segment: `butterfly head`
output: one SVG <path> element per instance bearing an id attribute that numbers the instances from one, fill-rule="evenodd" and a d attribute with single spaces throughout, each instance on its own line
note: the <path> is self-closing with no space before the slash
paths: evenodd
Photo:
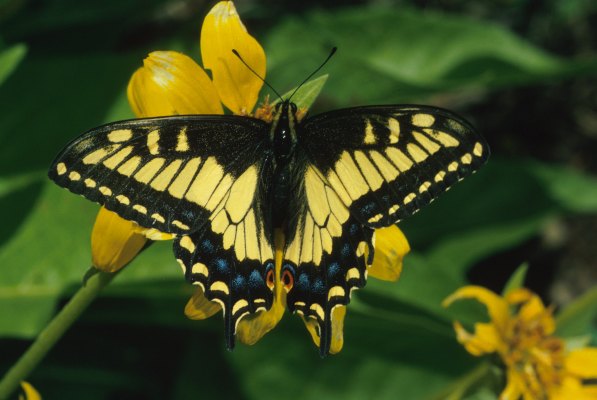
<path id="1" fill-rule="evenodd" d="M 273 143 L 276 160 L 283 162 L 286 161 L 293 151 L 297 139 L 296 130 L 296 114 L 298 109 L 295 103 L 286 100 L 275 104 L 274 117 L 271 130 L 270 137 Z"/>

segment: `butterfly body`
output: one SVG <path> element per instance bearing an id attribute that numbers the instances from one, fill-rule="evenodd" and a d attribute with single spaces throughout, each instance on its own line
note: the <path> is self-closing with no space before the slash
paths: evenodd
<path id="1" fill-rule="evenodd" d="M 297 142 L 297 133 L 296 129 L 298 126 L 296 116 L 297 108 L 295 104 L 286 101 L 277 104 L 275 110 L 269 137 L 271 142 L 272 155 L 270 159 L 266 159 L 265 163 L 272 162 L 272 178 L 273 184 L 264 189 L 271 191 L 269 198 L 273 199 L 271 203 L 272 227 L 284 230 L 284 226 L 287 221 L 288 213 L 287 209 L 293 184 L 297 182 L 297 163 L 295 159 L 296 154 L 295 150 Z"/>
<path id="2" fill-rule="evenodd" d="M 201 288 L 208 299 L 221 305 L 224 315 L 227 347 L 232 348 L 238 323 L 246 317 L 271 308 L 276 285 L 282 285 L 287 294 L 288 309 L 316 323 L 320 337 L 320 351 L 324 356 L 330 349 L 332 312 L 336 307 L 348 304 L 352 291 L 364 286 L 373 257 L 374 229 L 393 224 L 412 214 L 484 163 L 489 155 L 488 146 L 467 122 L 448 111 L 430 107 L 409 105 L 359 107 L 329 112 L 298 121 L 296 104 L 283 100 L 276 106 L 272 123 L 248 117 L 195 115 L 153 118 L 116 122 L 90 130 L 69 144 L 55 159 L 48 176 L 57 184 L 98 203 L 141 226 L 175 234 L 174 253 L 188 280 Z M 277 228 L 284 234 L 280 272 L 274 272 L 274 233 Z"/>

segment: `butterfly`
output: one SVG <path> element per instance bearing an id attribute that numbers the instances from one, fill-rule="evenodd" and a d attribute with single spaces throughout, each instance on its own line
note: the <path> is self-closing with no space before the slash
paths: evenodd
<path id="1" fill-rule="evenodd" d="M 284 233 L 283 258 L 279 283 L 287 291 L 287 309 L 317 321 L 321 354 L 326 355 L 330 350 L 332 309 L 348 304 L 352 291 L 365 285 L 368 267 L 373 261 L 375 228 L 390 226 L 415 213 L 455 183 L 479 168 L 489 157 L 489 146 L 467 121 L 449 111 L 428 106 L 412 105 L 367 106 L 335 110 L 301 120 L 297 118 L 297 106 L 288 99 L 275 104 L 271 122 L 245 116 L 215 115 L 185 115 L 120 121 L 94 128 L 75 139 L 60 152 L 50 168 L 49 177 L 60 186 L 91 200 L 142 226 L 175 235 L 174 254 L 184 271 L 186 279 L 201 288 L 208 299 L 221 304 L 224 316 L 226 344 L 232 349 L 238 322 L 245 316 L 267 310 L 272 306 L 276 279 L 274 260 L 274 231 L 279 230 Z"/>

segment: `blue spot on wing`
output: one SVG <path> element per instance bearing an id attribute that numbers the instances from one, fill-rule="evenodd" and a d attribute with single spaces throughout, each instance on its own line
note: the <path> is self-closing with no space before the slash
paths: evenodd
<path id="1" fill-rule="evenodd" d="M 258 270 L 253 270 L 250 275 L 249 278 L 249 286 L 252 288 L 256 289 L 261 287 L 264 285 L 264 281 L 261 275 Z"/>
<path id="2" fill-rule="evenodd" d="M 351 255 L 351 251 L 350 246 L 348 243 L 344 243 L 342 247 L 341 252 L 342 257 L 348 257 Z"/>
<path id="3" fill-rule="evenodd" d="M 206 239 L 201 242 L 201 248 L 204 253 L 211 254 L 213 253 L 215 249 L 214 244 L 208 239 Z"/>
<path id="4" fill-rule="evenodd" d="M 328 277 L 331 279 L 333 279 L 339 271 L 340 270 L 340 266 L 337 262 L 333 262 L 328 265 L 327 270 Z"/>
<path id="5" fill-rule="evenodd" d="M 352 236 L 355 236 L 358 232 L 358 228 L 359 228 L 357 224 L 352 224 L 350 227 L 349 231 Z"/>
<path id="6" fill-rule="evenodd" d="M 309 278 L 307 274 L 306 273 L 302 273 L 297 281 L 296 285 L 300 290 L 304 291 L 308 289 L 310 285 L 309 284 Z"/>
<path id="7" fill-rule="evenodd" d="M 214 263 L 216 268 L 220 273 L 225 274 L 228 272 L 229 272 L 230 267 L 229 266 L 229 262 L 226 260 L 222 258 L 217 258 L 219 259 L 214 260 Z"/>
<path id="8" fill-rule="evenodd" d="M 367 204 L 363 206 L 362 205 L 361 212 L 364 214 L 369 215 L 367 214 L 372 214 L 377 208 L 377 207 L 376 203 L 372 202 L 371 202 Z"/>
<path id="9" fill-rule="evenodd" d="M 325 286 L 323 282 L 320 278 L 317 278 L 314 283 L 312 289 L 314 293 L 320 294 L 324 294 L 325 292 Z"/>
<path id="10" fill-rule="evenodd" d="M 232 289 L 236 291 L 239 290 L 240 290 L 245 287 L 246 283 L 245 278 L 240 275 L 237 275 L 232 281 L 231 283 Z"/>

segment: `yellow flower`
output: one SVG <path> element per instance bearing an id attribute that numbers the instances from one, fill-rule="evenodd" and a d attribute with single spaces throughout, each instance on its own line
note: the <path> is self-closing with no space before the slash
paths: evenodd
<path id="1" fill-rule="evenodd" d="M 254 110 L 263 82 L 254 74 L 231 52 L 234 48 L 260 77 L 265 77 L 266 67 L 266 57 L 261 45 L 249 34 L 240 19 L 232 2 L 222 1 L 214 6 L 204 19 L 201 31 L 200 45 L 203 67 L 210 70 L 211 76 L 188 56 L 174 51 L 156 51 L 149 54 L 142 66 L 133 74 L 127 89 L 128 100 L 136 116 L 140 118 L 156 116 L 191 114 L 224 114 L 224 107 L 237 115 L 252 115 L 267 120 L 271 111 L 266 104 L 262 109 Z M 127 221 L 102 208 L 98 216 L 92 237 L 92 246 L 95 266 L 106 271 L 115 271 L 129 262 L 144 246 L 148 238 L 153 240 L 168 239 L 169 235 L 139 227 L 133 222 Z M 270 310 L 247 316 L 240 320 L 235 334 L 242 343 L 253 344 L 276 326 L 283 316 L 286 305 L 286 294 L 280 282 L 284 238 L 282 232 L 275 232 L 275 277 L 274 302 Z M 376 231 L 375 258 L 368 275 L 387 280 L 398 280 L 402 266 L 402 258 L 409 250 L 407 240 L 397 226 Z M 222 311 L 220 305 L 207 299 L 198 287 L 184 309 L 188 318 L 202 320 Z M 337 307 L 332 314 L 332 337 L 331 352 L 336 353 L 342 348 L 345 307 Z M 305 319 L 305 324 L 318 347 L 319 339 L 314 321 Z"/>
<path id="2" fill-rule="evenodd" d="M 22 386 L 24 397 L 23 395 L 19 395 L 19 400 L 41 400 L 42 398 L 38 391 L 29 383 L 25 381 L 21 381 L 21 388 Z"/>
<path id="3" fill-rule="evenodd" d="M 501 359 L 506 370 L 507 384 L 500 396 L 500 400 L 582 400 L 597 399 L 597 385 L 584 384 L 584 380 L 597 378 L 597 348 L 567 349 L 563 340 L 553 335 L 556 327 L 551 308 L 546 308 L 539 297 L 528 290 L 523 288 L 510 291 L 503 298 L 482 287 L 465 286 L 444 300 L 445 307 L 457 300 L 469 298 L 475 299 L 486 306 L 490 319 L 488 323 L 475 323 L 473 333 L 468 332 L 459 322 L 453 322 L 458 340 L 471 355 L 480 356 L 486 354 L 497 353 Z"/>

